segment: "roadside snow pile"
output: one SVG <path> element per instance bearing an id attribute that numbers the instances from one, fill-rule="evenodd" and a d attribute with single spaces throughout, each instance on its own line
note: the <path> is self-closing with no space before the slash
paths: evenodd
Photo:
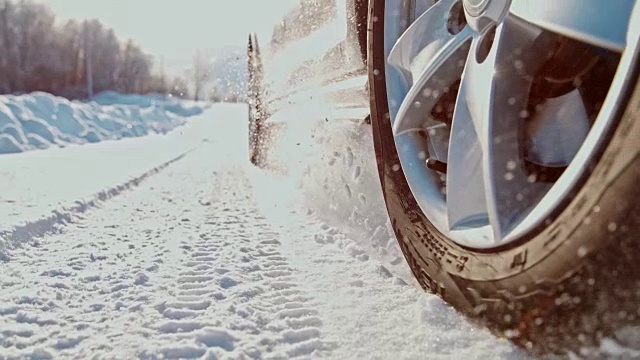
<path id="1" fill-rule="evenodd" d="M 165 133 L 185 123 L 187 117 L 202 113 L 203 106 L 192 101 L 178 100 L 156 95 L 124 95 L 112 92 L 106 92 L 98 95 L 89 102 L 71 101 L 45 93 L 38 92 L 26 95 L 12 95 L 0 96 L 0 154 L 17 153 L 35 149 L 42 149 L 54 146 L 63 147 L 68 144 L 79 144 L 94 143 L 106 140 L 118 140 L 124 138 L 144 136 L 153 133 Z"/>

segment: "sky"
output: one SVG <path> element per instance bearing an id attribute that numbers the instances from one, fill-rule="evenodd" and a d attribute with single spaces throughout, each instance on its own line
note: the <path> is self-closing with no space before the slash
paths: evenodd
<path id="1" fill-rule="evenodd" d="M 60 20 L 71 19 L 98 18 L 107 26 L 114 29 L 121 40 L 132 39 L 157 59 L 164 57 L 166 72 L 176 75 L 181 74 L 190 64 L 194 53 L 198 49 L 214 53 L 218 50 L 232 47 L 245 48 L 248 32 L 257 32 L 264 43 L 271 34 L 273 27 L 289 9 L 299 2 L 299 0 L 117 0 L 38 0 L 49 5 Z"/>

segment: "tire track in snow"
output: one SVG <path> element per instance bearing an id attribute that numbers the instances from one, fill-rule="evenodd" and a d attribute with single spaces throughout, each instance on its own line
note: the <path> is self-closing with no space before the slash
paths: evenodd
<path id="1" fill-rule="evenodd" d="M 58 231 L 58 227 L 73 221 L 74 216 L 84 213 L 90 209 L 94 208 L 126 191 L 130 190 L 140 185 L 141 182 L 159 173 L 174 163 L 182 159 L 197 148 L 193 148 L 181 154 L 124 183 L 103 190 L 89 198 L 75 201 L 73 205 L 68 206 L 58 209 L 54 209 L 49 216 L 42 218 L 29 220 L 22 224 L 15 225 L 9 230 L 0 230 L 0 262 L 5 262 L 11 260 L 6 252 L 6 248 L 14 247 L 18 245 L 31 241 L 35 238 L 44 236 L 46 234 Z"/>
<path id="2" fill-rule="evenodd" d="M 180 254 L 180 239 L 193 237 L 193 223 L 204 220 L 203 189 L 207 189 L 210 171 L 203 171 L 199 177 L 192 176 L 193 167 L 202 165 L 202 149 L 181 156 L 182 161 L 156 176 L 151 177 L 133 191 L 128 191 L 85 214 L 77 214 L 74 220 L 55 234 L 47 234 L 25 246 L 13 249 L 11 262 L 0 265 L 3 274 L 0 281 L 0 359 L 27 358 L 87 358 L 99 355 L 109 358 L 130 358 L 144 355 L 145 347 L 157 348 L 168 358 L 195 354 L 200 348 L 163 342 L 157 333 L 145 329 L 159 317 L 153 307 L 165 296 L 168 282 L 175 277 L 175 263 Z"/>
<path id="3" fill-rule="evenodd" d="M 332 344 L 324 341 L 322 331 L 323 323 L 310 297 L 295 279 L 289 259 L 282 254 L 280 237 L 247 196 L 250 191 L 244 173 L 211 163 L 209 153 L 220 150 L 208 145 L 200 148 L 157 176 L 86 214 L 80 215 L 59 233 L 46 235 L 30 244 L 12 250 L 12 261 L 1 265 L 0 292 L 0 359 L 41 358 L 87 358 L 91 357 L 157 359 L 188 358 L 294 358 L 331 353 Z"/>
<path id="4" fill-rule="evenodd" d="M 235 351 L 249 358 L 291 358 L 329 352 L 332 346 L 322 340 L 322 323 L 308 296 L 301 290 L 293 277 L 294 270 L 280 251 L 279 235 L 244 194 L 250 193 L 246 180 L 240 171 L 218 174 L 215 186 L 218 197 L 208 213 L 203 230 L 196 242 L 183 244 L 189 251 L 183 262 L 183 269 L 176 278 L 175 295 L 155 308 L 166 318 L 156 326 L 160 332 L 171 334 L 178 340 L 188 333 L 195 334 L 197 341 L 211 347 L 218 347 L 228 351 Z M 219 327 L 209 328 L 201 319 L 210 318 L 222 309 L 227 313 L 228 321 L 225 330 Z"/>

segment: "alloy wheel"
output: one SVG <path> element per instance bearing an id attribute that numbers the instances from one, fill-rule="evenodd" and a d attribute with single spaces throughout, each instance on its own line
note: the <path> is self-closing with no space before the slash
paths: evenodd
<path id="1" fill-rule="evenodd" d="M 567 196 L 587 167 L 614 118 L 616 97 L 621 88 L 615 78 L 631 71 L 619 59 L 632 39 L 627 39 L 634 0 L 608 2 L 592 0 L 440 0 L 425 5 L 425 1 L 387 2 L 385 12 L 385 46 L 387 50 L 387 88 L 391 120 L 400 162 L 412 192 L 422 210 L 438 230 L 460 245 L 478 249 L 490 249 L 510 244 L 544 222 Z"/>

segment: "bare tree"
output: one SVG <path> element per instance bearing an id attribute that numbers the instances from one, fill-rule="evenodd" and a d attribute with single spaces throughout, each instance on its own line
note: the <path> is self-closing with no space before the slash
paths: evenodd
<path id="1" fill-rule="evenodd" d="M 169 95 L 181 98 L 189 98 L 189 89 L 187 81 L 184 78 L 180 77 L 175 77 L 170 87 L 169 91 Z"/>
<path id="2" fill-rule="evenodd" d="M 0 67 L 2 88 L 6 91 L 26 91 L 31 85 L 38 90 L 49 90 L 46 86 L 50 74 L 43 70 L 52 62 L 52 44 L 54 37 L 54 25 L 55 17 L 48 7 L 28 1 L 21 1 L 17 4 L 7 0 L 0 0 Z M 28 79 L 32 79 L 31 84 L 27 84 Z"/>
<path id="3" fill-rule="evenodd" d="M 131 93 L 140 93 L 146 91 L 148 83 L 151 78 L 151 74 L 152 62 L 150 57 L 146 54 L 131 39 L 124 45 L 122 56 L 122 65 L 119 76 L 119 87 L 120 91 Z"/>
<path id="4" fill-rule="evenodd" d="M 79 88 L 83 82 L 85 74 L 82 73 L 84 68 L 83 61 L 83 43 L 81 27 L 80 23 L 74 20 L 69 20 L 59 29 L 57 46 L 61 65 L 61 86 L 59 93 L 65 96 L 73 97 L 77 97 L 85 92 Z"/>
<path id="5" fill-rule="evenodd" d="M 18 43 L 17 32 L 14 19 L 15 19 L 16 7 L 11 1 L 5 0 L 0 0 L 0 84 L 3 91 L 8 92 L 14 91 L 16 84 L 16 75 L 18 70 L 17 66 L 18 60 Z"/>
<path id="6" fill-rule="evenodd" d="M 0 0 L 0 93 L 44 91 L 73 98 L 84 97 L 94 91 L 117 90 L 127 92 L 166 91 L 164 76 L 157 77 L 152 76 L 153 59 L 137 45 L 130 41 L 122 45 L 113 31 L 96 20 L 87 20 L 80 22 L 72 20 L 60 25 L 56 25 L 55 16 L 48 6 L 28 0 Z"/>
<path id="7" fill-rule="evenodd" d="M 87 43 L 83 46 L 86 70 L 88 83 L 93 83 L 93 88 L 97 92 L 115 88 L 122 63 L 122 55 L 120 49 L 120 44 L 113 30 L 105 28 L 103 24 L 96 20 L 85 20 L 82 25 L 83 40 Z"/>
<path id="8" fill-rule="evenodd" d="M 193 82 L 194 90 L 194 99 L 198 101 L 211 76 L 211 64 L 207 56 L 199 49 L 194 55 L 192 67 L 190 71 L 191 78 Z"/>

